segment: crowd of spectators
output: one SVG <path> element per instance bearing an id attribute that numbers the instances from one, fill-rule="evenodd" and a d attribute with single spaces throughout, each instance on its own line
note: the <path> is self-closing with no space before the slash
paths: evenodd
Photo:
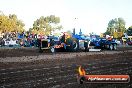
<path id="1" fill-rule="evenodd" d="M 0 46 L 3 47 L 8 47 L 6 46 L 11 47 L 15 46 L 18 47 L 37 47 L 38 43 L 37 40 L 38 38 L 42 38 L 45 36 L 36 35 L 38 34 L 24 33 L 25 32 L 21 33 L 17 33 L 14 32 L 10 33 L 1 33 L 0 36 Z"/>
<path id="2" fill-rule="evenodd" d="M 15 47 L 13 46 L 18 47 L 38 47 L 38 39 L 43 38 L 47 38 L 47 36 L 34 34 L 25 32 L 20 33 L 16 32 L 9 32 L 11 33 L 8 32 L 6 33 L 0 33 L 0 47 Z M 116 44 L 121 45 L 125 45 L 127 44 L 123 42 L 122 39 L 116 42 L 118 43 Z"/>

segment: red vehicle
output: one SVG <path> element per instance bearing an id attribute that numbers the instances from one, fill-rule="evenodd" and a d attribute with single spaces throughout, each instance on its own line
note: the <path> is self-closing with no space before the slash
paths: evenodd
<path id="1" fill-rule="evenodd" d="M 127 43 L 128 45 L 132 45 L 132 41 L 128 41 Z"/>

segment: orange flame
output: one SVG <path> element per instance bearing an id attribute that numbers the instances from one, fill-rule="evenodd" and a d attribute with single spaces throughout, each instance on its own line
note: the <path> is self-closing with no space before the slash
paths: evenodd
<path id="1" fill-rule="evenodd" d="M 78 72 L 79 70 L 79 75 L 82 76 L 86 75 L 86 73 L 84 69 L 80 66 L 79 65 Z"/>

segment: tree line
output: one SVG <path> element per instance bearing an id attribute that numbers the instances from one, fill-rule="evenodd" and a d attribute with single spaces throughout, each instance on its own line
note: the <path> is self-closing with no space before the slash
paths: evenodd
<path id="1" fill-rule="evenodd" d="M 128 36 L 132 36 L 132 26 L 131 26 L 127 29 L 125 25 L 126 23 L 124 19 L 122 18 L 117 18 L 110 20 L 108 23 L 107 29 L 105 33 L 103 34 L 107 35 L 111 35 L 115 38 L 120 38 L 125 34 L 123 33 L 127 33 Z"/>
<path id="2" fill-rule="evenodd" d="M 60 26 L 60 18 L 54 15 L 49 15 L 51 16 L 45 16 L 47 17 L 42 16 L 38 19 L 35 20 L 31 29 L 30 27 L 28 32 L 27 30 L 27 32 L 36 34 L 49 35 L 53 32 L 51 31 L 60 30 L 63 28 L 61 24 Z M 9 14 L 9 16 L 7 16 L 2 13 L 0 15 L 0 33 L 13 32 L 20 32 L 18 33 L 26 32 L 24 26 L 25 28 L 25 25 L 22 20 L 18 19 L 17 15 L 13 14 Z"/>
<path id="3" fill-rule="evenodd" d="M 62 28 L 62 25 L 58 24 L 60 23 L 60 18 L 55 16 L 56 15 L 51 15 L 49 16 L 45 16 L 47 17 L 42 16 L 38 19 L 34 21 L 33 26 L 33 27 L 29 29 L 29 32 L 34 33 L 46 35 L 50 35 L 52 31 L 59 30 L 63 29 Z"/>
<path id="4" fill-rule="evenodd" d="M 60 17 L 58 17 L 54 15 L 49 15 L 51 16 L 42 16 L 34 21 L 34 22 L 31 28 L 30 27 L 28 32 L 36 34 L 49 35 L 53 32 L 51 31 L 59 30 L 63 29 L 63 27 L 60 23 Z M 17 15 L 13 14 L 10 14 L 7 16 L 2 13 L 0 13 L 0 30 L 1 34 L 3 31 L 4 33 L 7 32 L 20 32 L 20 33 L 25 31 L 24 26 L 25 28 L 25 25 L 22 20 L 18 19 Z M 124 33 L 126 33 L 130 36 L 132 36 L 132 26 L 130 26 L 127 30 L 125 26 L 126 23 L 124 19 L 122 18 L 113 18 L 115 19 L 111 19 L 108 23 L 108 25 L 105 33 L 103 34 L 108 35 L 112 35 L 116 38 L 120 38 L 122 37 Z"/>
<path id="5" fill-rule="evenodd" d="M 5 32 L 3 33 L 8 32 L 21 32 L 25 30 L 24 28 L 25 24 L 20 20 L 19 20 L 15 14 L 9 14 L 9 16 L 7 16 L 3 14 L 1 14 L 0 17 L 0 32 Z"/>

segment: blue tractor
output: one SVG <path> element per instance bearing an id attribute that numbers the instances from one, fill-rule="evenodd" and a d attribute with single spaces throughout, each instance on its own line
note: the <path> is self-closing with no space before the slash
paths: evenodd
<path id="1" fill-rule="evenodd" d="M 71 51 L 85 50 L 85 51 L 90 51 L 88 50 L 88 42 L 89 42 L 89 40 L 87 40 L 87 38 L 82 33 L 81 28 L 79 34 L 77 34 L 75 33 L 75 29 L 73 29 L 72 37 L 68 39 L 67 39 L 67 42 L 65 43 L 72 42 L 72 44 L 69 44 L 72 45 L 72 47 L 66 49 L 70 49 Z M 72 49 L 72 50 L 71 49 Z"/>
<path id="2" fill-rule="evenodd" d="M 71 52 L 75 51 L 73 52 L 75 52 L 81 49 L 86 50 L 84 51 L 88 51 L 88 40 L 86 40 L 85 36 L 82 35 L 81 29 L 80 28 L 80 33 L 79 34 L 75 34 L 75 29 L 73 29 L 73 31 L 72 35 L 68 34 L 69 33 L 64 32 L 60 39 L 58 41 L 54 42 L 54 38 L 47 39 L 43 39 L 39 40 L 39 49 L 41 53 L 44 49 L 50 49 L 52 53 L 53 52 L 60 50 Z"/>

